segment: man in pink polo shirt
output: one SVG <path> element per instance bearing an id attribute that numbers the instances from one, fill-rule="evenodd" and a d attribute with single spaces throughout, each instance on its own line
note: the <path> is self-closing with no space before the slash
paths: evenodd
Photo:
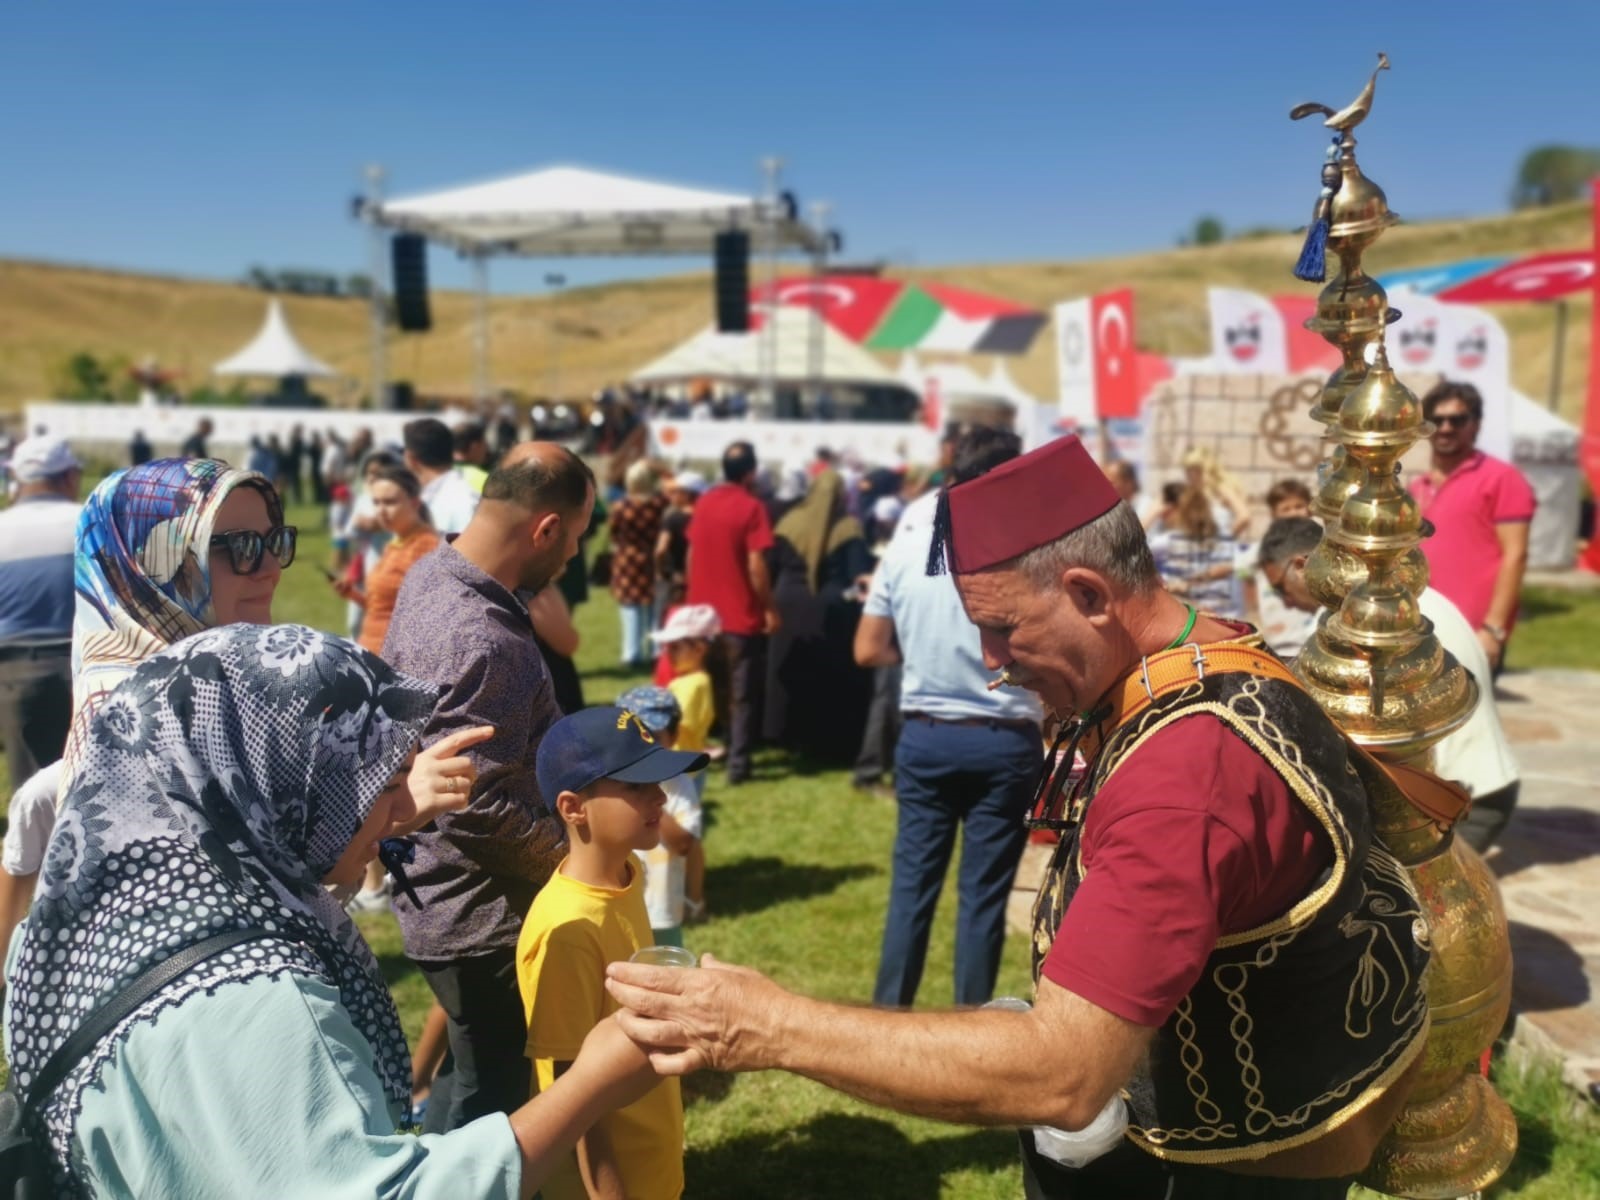
<path id="1" fill-rule="evenodd" d="M 1429 565 L 1431 585 L 1454 603 L 1473 626 L 1495 670 L 1502 665 L 1505 647 L 1514 622 L 1528 556 L 1529 526 L 1537 504 L 1530 485 L 1514 466 L 1475 449 L 1483 414 L 1483 400 L 1475 386 L 1445 380 L 1434 387 L 1423 399 L 1424 418 L 1434 423 L 1431 471 L 1412 480 L 1410 489 L 1436 533 L 1421 544 Z"/>

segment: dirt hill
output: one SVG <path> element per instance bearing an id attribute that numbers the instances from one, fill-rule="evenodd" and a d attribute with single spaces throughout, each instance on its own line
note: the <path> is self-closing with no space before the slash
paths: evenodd
<path id="1" fill-rule="evenodd" d="M 52 394 L 66 359 L 82 350 L 123 365 L 153 353 L 189 387 L 205 381 L 210 365 L 240 347 L 258 328 L 264 307 L 261 292 L 233 284 L 20 261 L 0 261 L 0 411 Z M 697 274 L 574 289 L 557 298 L 501 296 L 492 301 L 493 378 L 498 385 L 539 396 L 557 387 L 554 350 L 561 394 L 577 397 L 624 376 L 711 321 L 710 277 Z M 894 274 L 967 286 L 1040 306 L 1118 285 L 1135 289 L 1139 345 L 1155 352 L 1196 355 L 1208 350 L 1205 287 L 1236 286 L 1273 294 L 1312 289 L 1289 276 L 1299 239 L 1285 234 L 1128 257 L 1077 262 L 988 264 L 909 270 Z M 1590 244 L 1591 213 L 1585 203 L 1490 218 L 1403 225 L 1387 234 L 1366 261 L 1374 273 L 1477 256 L 1578 248 Z M 435 292 L 433 332 L 391 339 L 390 375 L 410 379 L 425 393 L 467 395 L 472 377 L 472 299 L 462 292 Z M 337 400 L 352 403 L 364 388 L 368 364 L 366 307 L 361 301 L 286 297 L 286 314 L 306 347 L 351 377 L 334 392 Z M 1556 315 L 1548 304 L 1497 309 L 1512 341 L 1514 379 L 1521 389 L 1542 402 L 1549 392 Z M 1589 361 L 1591 300 L 1586 296 L 1571 301 L 1560 410 L 1571 420 L 1581 411 Z M 1055 393 L 1051 339 L 1041 336 L 1029 354 L 1011 366 L 1018 383 L 1042 396 Z"/>

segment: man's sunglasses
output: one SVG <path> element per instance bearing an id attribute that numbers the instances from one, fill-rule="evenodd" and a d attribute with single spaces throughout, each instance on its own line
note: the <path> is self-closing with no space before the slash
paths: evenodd
<path id="1" fill-rule="evenodd" d="M 254 530 L 233 530 L 212 536 L 209 545 L 212 550 L 227 548 L 232 569 L 236 575 L 250 575 L 259 570 L 265 553 L 271 553 L 282 569 L 289 567 L 295 559 L 297 543 L 297 526 L 278 525 L 263 534 Z"/>
<path id="2" fill-rule="evenodd" d="M 1464 427 L 1472 421 L 1470 414 L 1447 414 L 1435 416 L 1431 419 L 1435 425 L 1441 428 L 1457 428 Z"/>

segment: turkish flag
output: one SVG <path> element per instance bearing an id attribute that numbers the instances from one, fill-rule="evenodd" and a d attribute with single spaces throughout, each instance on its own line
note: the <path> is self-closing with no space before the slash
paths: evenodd
<path id="1" fill-rule="evenodd" d="M 1140 399 L 1136 361 L 1132 289 L 1123 289 L 1092 297 L 1090 307 L 1094 345 L 1093 368 L 1097 414 L 1101 419 L 1136 418 L 1139 414 Z"/>
<path id="2" fill-rule="evenodd" d="M 1596 271 L 1595 253 L 1591 250 L 1539 254 L 1503 265 L 1493 271 L 1439 292 L 1437 296 L 1440 300 L 1475 304 L 1554 300 L 1592 287 Z"/>

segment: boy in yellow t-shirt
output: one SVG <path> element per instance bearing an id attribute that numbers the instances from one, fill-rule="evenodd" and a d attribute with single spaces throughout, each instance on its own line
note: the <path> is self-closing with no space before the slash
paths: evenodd
<path id="1" fill-rule="evenodd" d="M 533 1064 L 536 1095 L 571 1065 L 590 1029 L 618 1008 L 604 988 L 605 966 L 653 943 L 637 852 L 657 845 L 665 799 L 660 783 L 705 766 L 706 756 L 667 749 L 652 737 L 634 713 L 615 707 L 586 709 L 562 719 L 546 733 L 539 748 L 536 769 L 542 795 L 556 810 L 568 831 L 569 852 L 531 906 L 518 941 L 515 965 L 529 1031 L 524 1051 Z M 678 1080 L 666 1079 L 635 1103 L 598 1121 L 540 1188 L 545 1200 L 677 1200 L 683 1192 L 683 1114 Z"/>
<path id="2" fill-rule="evenodd" d="M 681 711 L 676 747 L 686 751 L 702 751 L 707 748 L 709 733 L 715 714 L 712 682 L 705 665 L 713 642 L 722 632 L 717 612 L 708 604 L 682 606 L 674 610 L 661 630 L 651 636 L 667 653 L 673 674 L 667 686 L 677 700 Z M 704 775 L 696 775 L 695 781 L 697 789 L 703 797 Z"/>

